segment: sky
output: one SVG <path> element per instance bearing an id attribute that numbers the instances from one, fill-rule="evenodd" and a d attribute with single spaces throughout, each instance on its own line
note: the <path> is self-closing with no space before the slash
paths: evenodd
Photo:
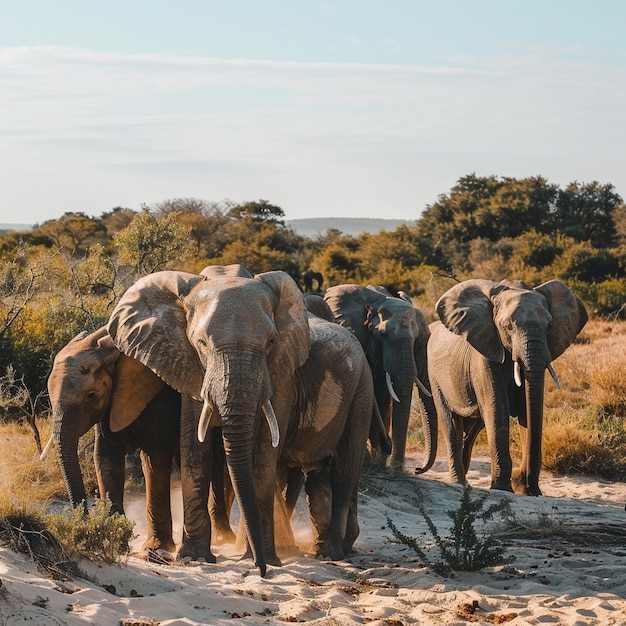
<path id="1" fill-rule="evenodd" d="M 573 181 L 609 183 L 626 198 L 626 3 L 621 0 L 334 0 L 105 0 L 1 0 L 0 5 L 0 222 L 39 224 L 72 211 L 96 217 L 119 206 L 135 210 L 172 198 L 243 202 L 263 199 L 283 208 L 287 219 L 314 217 L 375 217 L 414 220 L 466 174 L 521 178 L 538 175 L 562 187 Z"/>

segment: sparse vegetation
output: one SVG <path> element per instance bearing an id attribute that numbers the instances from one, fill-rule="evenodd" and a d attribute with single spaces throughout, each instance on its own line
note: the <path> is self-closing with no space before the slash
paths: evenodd
<path id="1" fill-rule="evenodd" d="M 505 497 L 486 507 L 488 492 L 475 493 L 471 486 L 465 485 L 458 508 L 445 512 L 452 521 L 452 526 L 448 535 L 442 536 L 429 515 L 423 503 L 423 499 L 418 492 L 417 505 L 424 519 L 439 554 L 439 561 L 432 561 L 423 540 L 402 533 L 387 516 L 387 523 L 396 539 L 414 550 L 423 565 L 431 568 L 439 574 L 446 575 L 453 571 L 474 571 L 508 562 L 510 558 L 505 555 L 504 549 L 493 535 L 489 534 L 488 529 L 483 528 L 483 532 L 480 536 L 475 526 L 478 519 L 484 524 L 489 524 L 497 514 L 505 516 L 510 513 L 510 500 Z"/>
<path id="2" fill-rule="evenodd" d="M 51 530 L 63 545 L 67 553 L 74 559 L 86 558 L 96 562 L 111 563 L 118 562 L 122 556 L 128 555 L 130 548 L 130 543 L 133 537 L 134 522 L 119 513 L 110 514 L 110 503 L 105 500 L 97 500 L 94 507 L 86 513 L 82 508 L 78 507 L 72 511 L 47 515 L 47 521 Z"/>

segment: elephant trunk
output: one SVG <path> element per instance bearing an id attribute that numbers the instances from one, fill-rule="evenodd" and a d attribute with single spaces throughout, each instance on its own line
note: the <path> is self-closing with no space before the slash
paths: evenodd
<path id="1" fill-rule="evenodd" d="M 68 425 L 73 421 L 67 416 L 71 414 L 55 411 L 53 418 L 53 445 L 59 461 L 62 475 L 67 489 L 71 505 L 75 508 L 81 504 L 86 507 L 86 493 L 78 456 L 78 440 L 83 433 Z"/>
<path id="2" fill-rule="evenodd" d="M 527 421 L 527 434 L 521 472 L 521 480 L 526 494 L 536 496 L 541 495 L 539 484 L 539 478 L 542 462 L 542 439 L 543 417 L 544 371 L 539 372 L 526 372 L 526 399 Z"/>
<path id="3" fill-rule="evenodd" d="M 522 370 L 525 384 L 525 424 L 520 420 L 523 450 L 522 463 L 520 478 L 524 492 L 529 495 L 541 495 L 539 484 L 539 478 L 542 462 L 542 438 L 544 402 L 545 371 L 550 362 L 551 358 L 543 332 L 529 332 L 523 336 L 522 348 L 518 351 L 514 349 L 512 355 L 515 361 Z"/>
<path id="4" fill-rule="evenodd" d="M 393 447 L 391 460 L 392 464 L 402 467 L 405 459 L 406 442 L 413 387 L 415 376 L 415 366 L 413 358 L 412 345 L 406 355 L 402 355 L 388 365 L 384 359 L 385 369 L 389 374 L 397 399 L 393 400 L 392 405 L 391 426 Z"/>
<path id="5" fill-rule="evenodd" d="M 205 402 L 211 403 L 220 415 L 225 454 L 231 480 L 254 561 L 262 576 L 266 575 L 267 565 L 264 549 L 263 526 L 260 508 L 255 489 L 255 480 L 252 461 L 255 429 L 257 415 L 261 416 L 261 406 L 269 399 L 270 391 L 267 372 L 262 356 L 232 358 L 225 355 L 216 361 L 224 368 L 221 373 L 212 368 L 207 368 L 205 380 Z"/>

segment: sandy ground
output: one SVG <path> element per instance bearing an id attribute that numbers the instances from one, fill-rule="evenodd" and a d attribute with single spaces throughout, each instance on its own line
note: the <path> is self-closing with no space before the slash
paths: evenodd
<path id="1" fill-rule="evenodd" d="M 407 472 L 399 477 L 370 472 L 362 482 L 359 503 L 360 534 L 354 555 L 342 562 L 323 562 L 301 553 L 284 559 L 282 568 L 269 568 L 267 577 L 261 578 L 249 560 L 240 560 L 227 550 L 217 548 L 218 564 L 156 565 L 131 556 L 121 566 L 101 566 L 81 561 L 82 576 L 63 582 L 50 580 L 27 557 L 0 548 L 0 625 L 81 625 L 124 626 L 231 624 L 234 617 L 246 624 L 300 622 L 323 625 L 482 624 L 496 623 L 581 626 L 626 624 L 626 484 L 591 478 L 556 476 L 543 472 L 540 483 L 545 495 L 537 498 L 507 495 L 487 489 L 489 465 L 486 459 L 474 460 L 468 477 L 475 493 L 487 493 L 487 505 L 509 496 L 513 525 L 489 527 L 488 532 L 497 534 L 512 562 L 475 572 L 457 572 L 445 577 L 422 565 L 414 550 L 396 540 L 387 523 L 387 516 L 402 533 L 421 538 L 424 549 L 437 561 L 438 554 L 417 503 L 421 500 L 442 537 L 447 535 L 452 520 L 445 512 L 457 509 L 463 487 L 446 483 L 447 464 L 442 458 L 423 478 L 411 475 L 414 460 L 408 459 Z M 293 518 L 294 532 L 304 550 L 311 536 L 305 505 L 301 503 Z M 143 503 L 137 498 L 128 509 L 128 515 L 137 521 L 135 546 L 142 544 Z"/>

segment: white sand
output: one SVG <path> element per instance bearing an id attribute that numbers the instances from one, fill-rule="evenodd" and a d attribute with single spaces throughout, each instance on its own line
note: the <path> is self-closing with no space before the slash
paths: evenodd
<path id="1" fill-rule="evenodd" d="M 156 565 L 131 557 L 122 566 L 100 566 L 81 562 L 85 577 L 65 582 L 50 581 L 28 558 L 0 548 L 0 625 L 136 625 L 159 624 L 163 626 L 233 624 L 233 618 L 242 618 L 242 624 L 301 622 L 323 625 L 369 625 L 501 623 L 581 626 L 626 624 L 626 534 L 618 535 L 626 529 L 626 484 L 591 478 L 553 476 L 544 471 L 540 479 L 543 497 L 510 496 L 516 520 L 529 527 L 543 525 L 570 529 L 569 540 L 554 536 L 520 539 L 507 532 L 503 537 L 507 554 L 516 556 L 515 562 L 475 572 L 459 572 L 447 579 L 422 566 L 413 550 L 397 542 L 386 524 L 387 514 L 403 533 L 430 538 L 424 518 L 415 505 L 418 485 L 428 512 L 442 536 L 447 534 L 451 519 L 444 513 L 457 508 L 463 488 L 446 483 L 446 461 L 438 460 L 434 469 L 420 478 L 408 474 L 396 479 L 370 476 L 363 483 L 359 504 L 361 534 L 356 544 L 357 553 L 340 563 L 321 562 L 303 555 L 286 558 L 281 568 L 269 568 L 267 578 L 260 578 L 250 561 L 240 561 L 217 548 L 218 564 Z M 482 458 L 473 462 L 469 475 L 471 485 L 482 489 L 488 485 L 488 463 Z M 305 546 L 310 533 L 305 511 L 300 506 L 293 521 L 298 539 Z M 130 507 L 129 515 L 138 521 L 137 532 L 141 534 L 142 506 Z M 488 491 L 488 503 L 503 497 L 501 492 Z M 473 614 L 459 615 L 466 607 L 473 607 Z M 408 460 L 407 473 L 415 464 Z"/>

